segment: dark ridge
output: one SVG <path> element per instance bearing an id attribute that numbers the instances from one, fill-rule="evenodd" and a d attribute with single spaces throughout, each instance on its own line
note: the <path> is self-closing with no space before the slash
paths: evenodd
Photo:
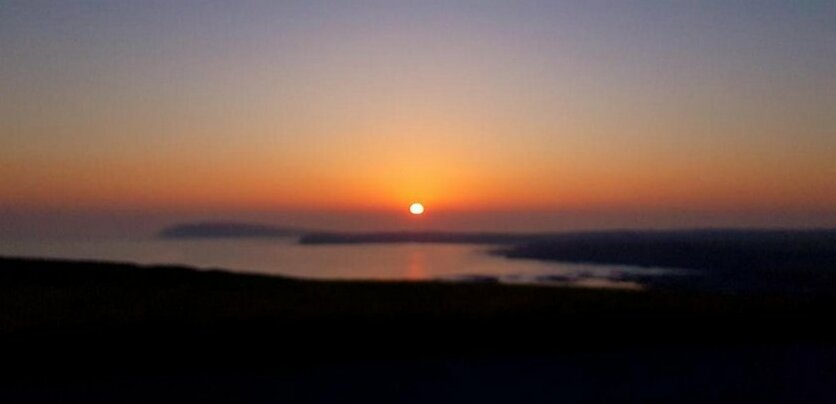
<path id="1" fill-rule="evenodd" d="M 467 232 L 449 232 L 435 231 L 415 232 L 404 231 L 400 232 L 380 232 L 358 233 L 323 232 L 309 233 L 302 236 L 299 240 L 301 244 L 357 244 L 380 243 L 439 243 L 462 244 L 510 244 L 547 239 L 554 235 L 542 234 L 484 232 L 471 233 Z"/>
<path id="2" fill-rule="evenodd" d="M 703 231 L 592 233 L 583 235 L 564 236 L 523 243 L 495 250 L 496 254 L 510 258 L 522 258 L 564 262 L 670 268 L 692 270 L 689 275 L 657 276 L 632 275 L 636 280 L 648 286 L 680 288 L 685 287 L 706 290 L 744 292 L 836 293 L 836 230 L 705 230 Z"/>
<path id="3" fill-rule="evenodd" d="M 667 231 L 611 231 L 564 233 L 501 233 L 421 232 L 324 233 L 306 234 L 299 239 L 300 243 L 309 245 L 383 243 L 459 243 L 496 245 L 495 254 L 513 259 L 535 259 L 547 261 L 677 269 L 688 271 L 665 274 L 644 274 L 640 272 L 626 271 L 620 275 L 621 280 L 634 281 L 648 287 L 679 290 L 686 289 L 719 292 L 743 293 L 836 294 L 836 229 L 798 230 L 699 229 Z"/>
<path id="4" fill-rule="evenodd" d="M 304 233 L 304 230 L 292 228 L 286 228 L 255 224 L 224 222 L 206 222 L 202 223 L 188 223 L 175 225 L 164 229 L 159 233 L 159 237 L 171 239 L 194 238 L 279 238 L 296 237 Z"/>
<path id="5" fill-rule="evenodd" d="M 622 243 L 637 239 L 646 240 L 695 241 L 712 241 L 718 243 L 743 243 L 754 241 L 786 240 L 797 237 L 808 238 L 836 238 L 836 230 L 830 229 L 804 230 L 761 230 L 739 229 L 695 229 L 691 230 L 668 230 L 664 231 L 644 230 L 626 230 L 537 233 L 485 232 L 410 231 L 372 232 L 310 232 L 302 235 L 299 241 L 303 244 L 353 244 L 376 243 L 450 243 L 473 244 L 510 244 L 521 245 L 557 242 L 600 243 Z"/>
<path id="6" fill-rule="evenodd" d="M 645 292 L 475 283 L 341 281 L 312 281 L 288 278 L 191 269 L 178 266 L 144 266 L 99 262 L 0 258 L 0 299 L 3 309 L 0 318 L 0 335 L 96 324 L 100 326 L 166 324 L 181 326 L 222 326 L 229 321 L 279 325 L 287 321 L 332 321 L 339 318 L 363 321 L 472 322 L 485 325 L 493 322 L 583 320 L 603 317 L 642 320 L 696 315 L 702 317 L 791 315 L 806 316 L 816 309 L 812 304 L 833 304 L 832 297 L 797 297 L 774 295 L 744 296 L 698 293 Z M 438 338 L 455 341 L 455 335 L 445 335 Z"/>
<path id="7" fill-rule="evenodd" d="M 457 284 L 431 282 L 319 282 L 196 270 L 180 267 L 143 267 L 134 265 L 0 258 L 0 402 L 158 402 L 162 401 L 301 402 L 417 402 L 463 402 L 529 402 L 534 393 L 543 402 L 561 402 L 568 396 L 579 402 L 612 402 L 629 397 L 641 402 L 672 401 L 684 397 L 700 402 L 717 402 L 720 397 L 746 402 L 828 399 L 836 394 L 832 381 L 836 335 L 828 320 L 836 308 L 834 297 L 744 296 L 696 293 L 639 292 L 501 285 L 489 283 Z"/>

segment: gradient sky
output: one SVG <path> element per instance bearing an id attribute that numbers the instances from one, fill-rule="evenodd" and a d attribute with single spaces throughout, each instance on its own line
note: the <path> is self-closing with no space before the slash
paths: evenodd
<path id="1" fill-rule="evenodd" d="M 278 216 L 296 211 L 315 215 L 359 212 L 372 223 L 376 213 L 405 212 L 410 201 L 420 200 L 451 223 L 478 212 L 503 212 L 542 226 L 551 223 L 529 218 L 532 212 L 594 218 L 595 226 L 714 225 L 751 223 L 738 218 L 757 216 L 757 225 L 836 226 L 836 1 L 588 1 L 568 2 L 484 1 L 298 2 L 198 1 L 0 1 L 0 209 L 15 218 L 30 212 L 162 212 L 173 215 L 200 212 L 232 217 L 258 212 Z M 688 220 L 676 221 L 681 212 L 688 212 Z"/>

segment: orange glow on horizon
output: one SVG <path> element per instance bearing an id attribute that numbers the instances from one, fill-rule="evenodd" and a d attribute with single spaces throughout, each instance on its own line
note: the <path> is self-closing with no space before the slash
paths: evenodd
<path id="1" fill-rule="evenodd" d="M 820 50 L 832 48 L 833 30 L 818 14 L 780 5 L 755 13 L 723 4 L 695 14 L 689 5 L 630 9 L 613 14 L 608 6 L 547 4 L 479 6 L 442 2 L 389 2 L 373 7 L 272 2 L 244 7 L 231 3 L 182 6 L 178 2 L 110 8 L 104 13 L 85 13 L 83 8 L 45 6 L 36 1 L 0 11 L 3 58 L 0 76 L 0 208 L 75 210 L 370 213 L 395 216 L 414 227 L 429 226 L 438 218 L 478 212 L 622 212 L 716 212 L 836 212 L 836 125 L 833 59 Z M 417 201 L 430 209 L 420 220 L 404 209 Z M 763 25 L 763 19 L 787 23 Z"/>

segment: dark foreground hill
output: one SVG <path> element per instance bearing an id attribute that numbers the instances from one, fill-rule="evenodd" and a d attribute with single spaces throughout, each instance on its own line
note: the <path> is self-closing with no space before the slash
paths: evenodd
<path id="1" fill-rule="evenodd" d="M 320 282 L 168 267 L 144 267 L 103 263 L 0 259 L 0 401 L 13 402 L 32 399 L 94 401 L 163 401 L 186 400 L 326 402 L 347 401 L 423 402 L 427 401 L 540 402 L 631 399 L 650 400 L 690 400 L 748 399 L 826 401 L 836 394 L 831 382 L 836 374 L 836 334 L 829 325 L 836 299 L 825 296 L 777 296 L 615 291 L 502 285 L 423 282 Z"/>

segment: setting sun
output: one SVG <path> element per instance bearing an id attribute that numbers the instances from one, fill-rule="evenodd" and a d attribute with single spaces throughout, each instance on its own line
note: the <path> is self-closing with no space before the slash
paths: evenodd
<path id="1" fill-rule="evenodd" d="M 416 215 L 420 215 L 424 213 L 424 206 L 420 203 L 414 203 L 410 205 L 409 210 L 411 214 Z"/>

